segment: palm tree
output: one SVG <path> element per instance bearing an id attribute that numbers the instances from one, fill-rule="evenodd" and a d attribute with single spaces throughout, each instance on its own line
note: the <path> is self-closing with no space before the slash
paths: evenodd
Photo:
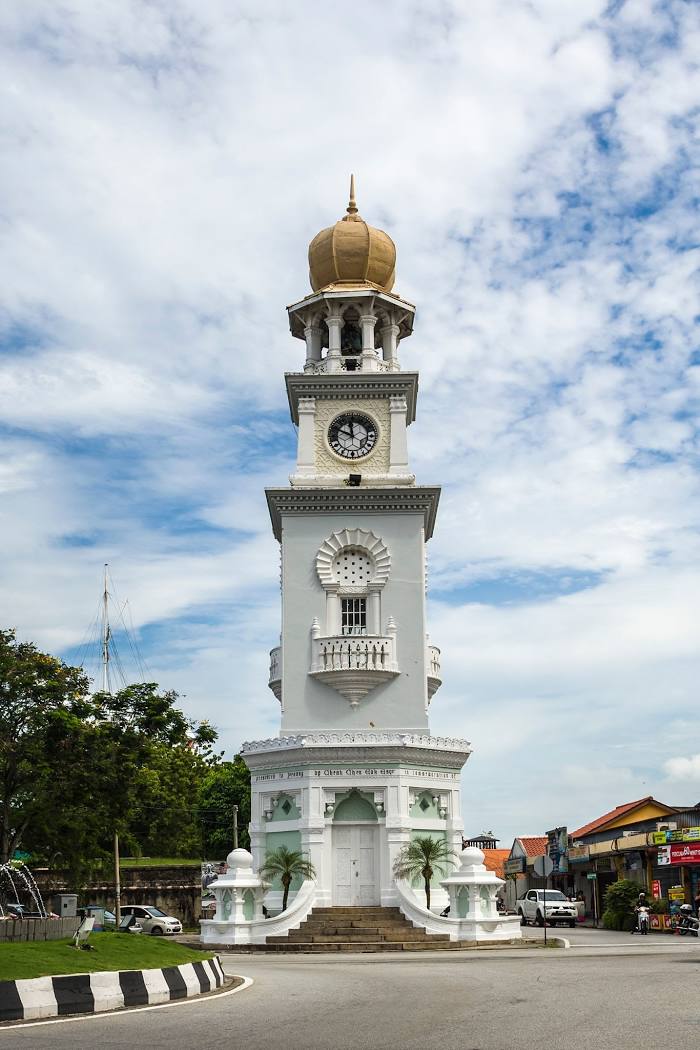
<path id="1" fill-rule="evenodd" d="M 313 864 L 299 851 L 290 851 L 286 846 L 281 846 L 266 854 L 265 860 L 258 873 L 264 880 L 279 878 L 283 888 L 282 912 L 286 910 L 288 901 L 289 889 L 294 878 L 299 876 L 305 879 L 315 879 L 316 873 Z"/>
<path id="2" fill-rule="evenodd" d="M 455 863 L 456 855 L 443 838 L 435 839 L 429 836 L 417 836 L 414 840 L 402 847 L 394 862 L 393 869 L 394 876 L 398 879 L 408 879 L 415 882 L 421 876 L 424 880 L 427 908 L 430 909 L 430 882 L 435 871 L 442 875 Z"/>

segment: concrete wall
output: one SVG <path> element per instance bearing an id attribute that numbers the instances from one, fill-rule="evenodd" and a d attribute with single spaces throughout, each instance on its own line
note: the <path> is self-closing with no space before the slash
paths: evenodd
<path id="1" fill-rule="evenodd" d="M 282 629 L 282 733 L 330 729 L 366 729 L 369 718 L 377 727 L 423 733 L 428 731 L 423 514 L 388 514 L 349 513 L 341 515 L 290 515 L 283 518 L 282 561 L 283 591 Z M 391 557 L 391 574 L 381 593 L 381 628 L 384 632 L 389 617 L 393 617 L 397 626 L 397 656 L 400 673 L 396 678 L 373 689 L 354 711 L 338 692 L 310 677 L 312 620 L 317 617 L 324 635 L 326 619 L 326 595 L 317 575 L 315 561 L 320 546 L 332 533 L 346 528 L 370 530 L 385 542 Z"/>
<path id="2" fill-rule="evenodd" d="M 70 937 L 74 935 L 80 923 L 80 918 L 46 919 L 35 919 L 26 918 L 14 920 L 10 919 L 0 921 L 0 942 L 21 942 L 54 940 Z"/>
<path id="3" fill-rule="evenodd" d="M 124 867 L 121 872 L 121 904 L 154 905 L 180 919 L 185 927 L 196 927 L 201 914 L 201 866 L 190 866 L 144 867 L 140 868 Z M 114 910 L 114 878 L 97 877 L 79 891 L 79 905 L 96 904 Z M 54 892 L 75 891 L 75 887 L 69 885 L 65 873 L 52 872 L 49 879 L 48 873 L 34 872 L 40 892 L 49 906 Z"/>

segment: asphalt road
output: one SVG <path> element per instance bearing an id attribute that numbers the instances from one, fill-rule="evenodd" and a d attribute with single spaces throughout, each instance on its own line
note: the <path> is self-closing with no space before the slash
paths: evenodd
<path id="1" fill-rule="evenodd" d="M 442 952 L 388 955 L 302 956 L 223 956 L 226 971 L 253 977 L 254 986 L 237 994 L 142 1012 L 131 1011 L 78 1021 L 70 1020 L 8 1030 L 0 1027 L 0 1046 L 50 1050 L 130 1050 L 142 1046 L 156 1050 L 240 1048 L 244 1050 L 501 1050 L 694 1050 L 700 1042 L 700 942 L 661 936 L 638 937 L 576 929 L 569 949 L 540 949 L 457 954 Z"/>

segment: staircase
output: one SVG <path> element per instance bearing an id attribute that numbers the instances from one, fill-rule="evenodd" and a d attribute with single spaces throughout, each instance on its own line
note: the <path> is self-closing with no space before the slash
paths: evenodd
<path id="1" fill-rule="evenodd" d="M 450 940 L 448 934 L 428 934 L 424 929 L 414 927 L 402 914 L 398 908 L 380 907 L 330 907 L 314 909 L 300 927 L 283 936 L 268 936 L 265 945 L 257 946 L 257 950 L 268 952 L 326 953 L 331 952 L 385 952 L 457 949 L 465 945 Z"/>

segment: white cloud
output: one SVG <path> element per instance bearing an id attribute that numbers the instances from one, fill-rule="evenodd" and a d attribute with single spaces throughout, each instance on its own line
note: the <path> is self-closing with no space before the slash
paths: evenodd
<path id="1" fill-rule="evenodd" d="M 698 435 L 696 186 L 699 11 L 694 5 L 627 2 L 611 12 L 604 0 L 483 0 L 426 5 L 356 3 L 353 33 L 337 6 L 213 0 L 76 4 L 28 0 L 0 11 L 4 79 L 2 201 L 0 412 L 7 430 L 0 469 L 1 619 L 50 648 L 78 644 L 94 608 L 102 562 L 108 560 L 149 646 L 149 663 L 163 683 L 186 691 L 188 706 L 220 723 L 226 746 L 274 731 L 277 703 L 266 688 L 266 655 L 278 632 L 277 547 L 270 533 L 262 485 L 284 483 L 296 437 L 287 419 L 282 373 L 302 366 L 303 346 L 287 334 L 284 306 L 307 293 L 305 247 L 317 229 L 341 215 L 348 171 L 357 171 L 361 212 L 390 231 L 399 246 L 398 291 L 419 305 L 415 335 L 401 347 L 403 364 L 421 371 L 421 397 L 409 447 L 420 481 L 446 485 L 430 554 L 434 640 L 442 647 L 445 682 L 431 709 L 435 732 L 463 732 L 476 746 L 464 779 L 470 817 L 506 835 L 589 818 L 630 796 L 668 790 L 663 763 L 681 752 L 697 681 Z M 568 575 L 590 575 L 587 591 L 532 595 L 471 601 L 454 588 Z M 540 775 L 554 755 L 560 791 Z"/>
<path id="2" fill-rule="evenodd" d="M 700 781 L 700 753 L 686 757 L 682 756 L 671 758 L 664 762 L 664 769 L 669 779 L 679 781 Z"/>

